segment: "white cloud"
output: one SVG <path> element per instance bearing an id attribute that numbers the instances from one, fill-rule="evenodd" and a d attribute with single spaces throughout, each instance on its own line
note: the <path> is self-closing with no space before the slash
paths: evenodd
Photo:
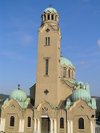
<path id="1" fill-rule="evenodd" d="M 99 38 L 98 43 L 99 49 L 100 47 L 100 40 Z"/>

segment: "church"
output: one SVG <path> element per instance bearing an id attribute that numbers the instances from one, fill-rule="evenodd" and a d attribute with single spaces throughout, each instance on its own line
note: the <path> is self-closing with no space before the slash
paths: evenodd
<path id="1" fill-rule="evenodd" d="M 42 18 L 41 26 L 39 27 L 38 36 L 38 52 L 37 63 L 36 82 L 30 89 L 29 87 L 30 93 L 30 97 L 28 97 L 26 93 L 18 87 L 18 89 L 12 91 L 12 92 L 9 96 L 4 102 L 2 106 L 1 121 L 0 127 L 0 131 L 7 133 L 95 133 L 95 124 L 96 118 L 95 114 L 96 106 L 96 100 L 93 98 L 91 98 L 90 91 L 89 83 L 85 84 L 81 81 L 76 82 L 75 75 L 75 67 L 71 61 L 64 57 L 61 57 L 61 49 L 60 47 L 61 33 L 59 25 L 59 15 L 56 9 L 49 7 L 44 10 L 41 16 Z"/>

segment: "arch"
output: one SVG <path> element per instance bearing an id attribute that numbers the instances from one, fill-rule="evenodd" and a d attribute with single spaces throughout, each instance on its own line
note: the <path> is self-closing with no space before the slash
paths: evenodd
<path id="1" fill-rule="evenodd" d="M 54 20 L 54 14 L 52 14 L 51 19 Z"/>
<path id="2" fill-rule="evenodd" d="M 68 78 L 70 78 L 70 68 L 68 71 Z"/>
<path id="3" fill-rule="evenodd" d="M 28 117 L 28 124 L 27 122 L 28 125 L 26 126 L 31 127 L 31 117 Z"/>
<path id="4" fill-rule="evenodd" d="M 14 126 L 15 122 L 15 118 L 16 117 L 12 116 L 10 118 L 10 126 Z"/>
<path id="5" fill-rule="evenodd" d="M 48 20 L 50 20 L 50 14 L 48 14 Z"/>
<path id="6" fill-rule="evenodd" d="M 84 119 L 83 118 L 79 118 L 78 121 L 78 128 L 80 129 L 84 129 Z"/>
<path id="7" fill-rule="evenodd" d="M 62 116 L 60 119 L 60 128 L 64 128 L 64 118 Z"/>
<path id="8" fill-rule="evenodd" d="M 46 21 L 46 15 L 44 15 L 44 21 Z"/>

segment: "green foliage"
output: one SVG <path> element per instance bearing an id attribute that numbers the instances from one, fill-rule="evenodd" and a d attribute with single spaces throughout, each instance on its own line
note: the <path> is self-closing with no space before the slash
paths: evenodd
<path id="1" fill-rule="evenodd" d="M 96 113 L 96 118 L 99 118 L 96 120 L 100 122 L 100 110 L 97 110 Z"/>
<path id="2" fill-rule="evenodd" d="M 9 95 L 1 94 L 0 95 L 0 99 L 4 100 L 9 97 Z"/>

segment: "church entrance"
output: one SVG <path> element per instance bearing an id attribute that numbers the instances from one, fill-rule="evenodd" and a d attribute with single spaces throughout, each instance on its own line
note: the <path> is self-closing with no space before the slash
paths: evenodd
<path id="1" fill-rule="evenodd" d="M 41 129 L 42 133 L 49 133 L 50 129 L 50 119 L 48 118 L 42 118 L 41 125 Z"/>

